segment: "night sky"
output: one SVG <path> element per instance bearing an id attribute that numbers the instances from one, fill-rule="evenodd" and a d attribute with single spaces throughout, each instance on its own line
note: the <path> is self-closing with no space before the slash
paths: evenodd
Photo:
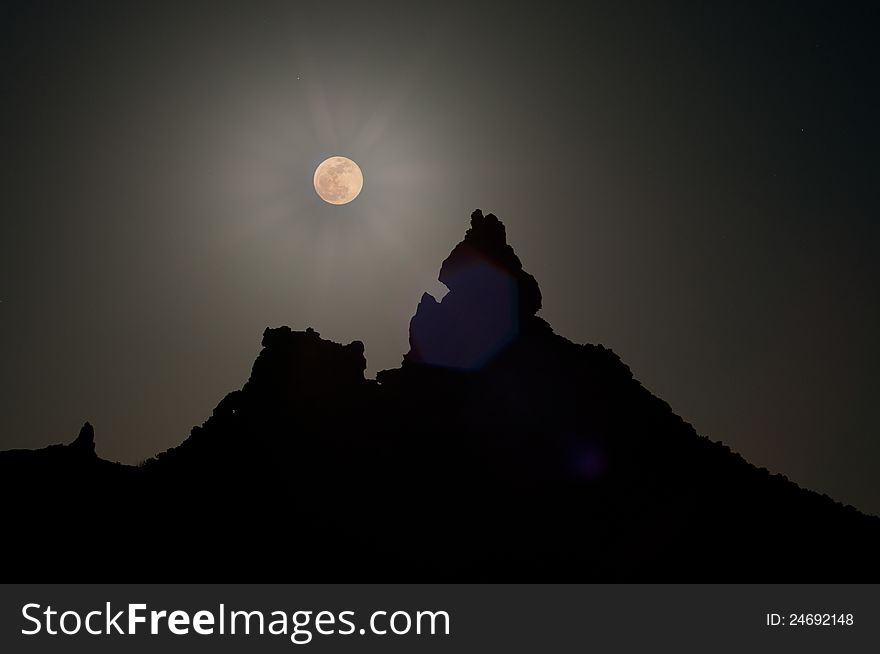
<path id="1" fill-rule="evenodd" d="M 318 3 L 0 2 L 0 448 L 37 447 L 72 439 L 85 419 L 94 423 L 99 455 L 131 464 L 180 442 L 223 396 L 246 381 L 265 326 L 315 327 L 326 339 L 365 341 L 369 374 L 398 365 L 407 345 L 408 322 L 423 291 L 443 294 L 436 273 L 477 207 L 503 218 L 510 241 L 544 293 L 543 315 L 559 333 L 577 342 L 601 343 L 617 351 L 641 382 L 712 440 L 722 440 L 754 463 L 872 513 L 880 513 L 880 202 L 880 89 L 875 2 L 677 3 L 385 3 L 360 1 Z M 316 196 L 311 179 L 318 163 L 336 153 L 351 157 L 364 169 L 365 189 L 352 204 L 331 207 Z"/>

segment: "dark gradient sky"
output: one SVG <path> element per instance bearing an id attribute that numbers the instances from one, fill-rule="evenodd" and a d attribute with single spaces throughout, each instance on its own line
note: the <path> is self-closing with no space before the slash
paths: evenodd
<path id="1" fill-rule="evenodd" d="M 503 217 L 511 243 L 544 292 L 544 318 L 574 341 L 603 343 L 619 353 L 641 381 L 704 434 L 723 441 L 753 462 L 871 512 L 880 514 L 880 277 L 878 21 L 870 2 L 652 3 L 389 3 L 342 1 L 330 3 L 183 3 L 3 2 L 0 6 L 0 447 L 32 447 L 72 439 L 86 418 L 95 424 L 99 455 L 132 463 L 176 444 L 248 375 L 265 326 L 314 327 L 329 339 L 365 341 L 370 372 L 398 365 L 406 344 L 408 322 L 423 291 L 438 292 L 438 266 L 465 231 L 470 213 L 476 206 Z M 321 203 L 310 184 L 316 163 L 333 154 L 349 155 L 363 167 L 366 188 L 356 202 L 340 208 Z"/>

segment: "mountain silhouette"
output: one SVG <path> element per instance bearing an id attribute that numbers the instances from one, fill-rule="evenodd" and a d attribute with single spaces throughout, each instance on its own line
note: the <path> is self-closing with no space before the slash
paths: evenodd
<path id="1" fill-rule="evenodd" d="M 464 239 L 442 264 L 438 279 L 450 289 L 440 302 L 425 293 L 410 324 L 410 349 L 400 367 L 367 379 L 363 343 L 341 345 L 322 339 L 314 329 L 267 328 L 249 380 L 221 400 L 210 417 L 180 444 L 134 467 L 108 462 L 95 455 L 94 431 L 88 422 L 72 444 L 0 453 L 0 490 L 4 498 L 4 581 L 541 581 L 728 582 L 877 581 L 880 521 L 754 466 L 722 444 L 703 437 L 638 382 L 617 355 L 600 345 L 578 345 L 557 334 L 540 316 L 541 290 L 508 243 L 502 221 L 476 210 Z"/>

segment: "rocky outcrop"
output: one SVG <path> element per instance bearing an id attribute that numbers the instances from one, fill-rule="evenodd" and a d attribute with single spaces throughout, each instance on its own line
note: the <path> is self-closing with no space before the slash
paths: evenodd
<path id="1" fill-rule="evenodd" d="M 80 431 L 77 437 L 70 446 L 74 452 L 78 452 L 86 456 L 96 456 L 95 450 L 94 429 L 90 422 L 85 422 Z"/>
<path id="2" fill-rule="evenodd" d="M 366 365 L 363 342 L 357 341 L 343 345 L 322 339 L 317 331 L 311 328 L 297 332 L 285 326 L 274 329 L 266 328 L 262 341 L 263 348 L 254 364 L 251 376 L 244 390 L 252 394 L 281 394 L 288 397 L 299 395 L 308 397 L 330 392 L 340 387 L 363 384 Z"/>
<path id="3" fill-rule="evenodd" d="M 471 214 L 471 227 L 441 266 L 439 280 L 450 290 L 439 303 L 428 293 L 423 295 L 410 325 L 410 350 L 405 356 L 404 361 L 455 369 L 475 370 L 480 368 L 512 342 L 541 307 L 541 294 L 535 278 L 524 270 L 514 250 L 507 244 L 505 227 L 494 214 L 483 215 L 479 209 Z"/>

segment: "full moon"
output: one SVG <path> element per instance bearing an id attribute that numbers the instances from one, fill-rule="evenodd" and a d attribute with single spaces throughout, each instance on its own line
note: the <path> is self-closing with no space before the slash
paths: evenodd
<path id="1" fill-rule="evenodd" d="M 314 187 L 317 193 L 325 202 L 335 205 L 342 205 L 353 201 L 360 193 L 363 187 L 364 179 L 360 167 L 352 160 L 342 156 L 332 156 L 321 163 L 316 169 L 314 175 Z"/>

